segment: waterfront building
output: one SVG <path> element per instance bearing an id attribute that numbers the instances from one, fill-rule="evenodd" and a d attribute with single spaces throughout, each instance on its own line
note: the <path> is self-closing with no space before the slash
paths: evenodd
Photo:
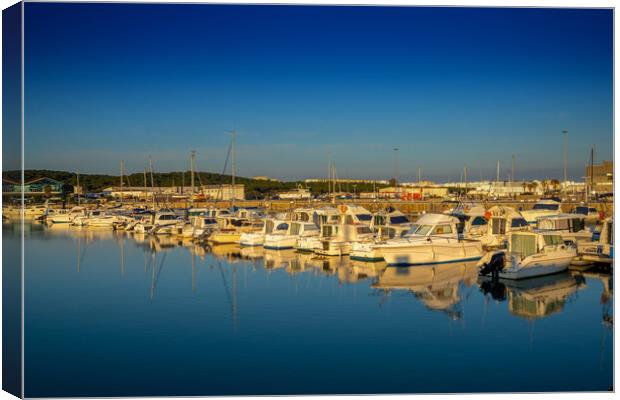
<path id="1" fill-rule="evenodd" d="M 604 161 L 600 164 L 594 165 L 591 167 L 586 165 L 585 172 L 585 180 L 586 184 L 590 189 L 590 194 L 602 194 L 613 193 L 613 161 Z"/>
<path id="2" fill-rule="evenodd" d="M 208 200 L 212 199 L 217 200 L 232 200 L 233 198 L 237 200 L 241 200 L 245 199 L 245 189 L 243 184 L 235 184 L 234 188 L 229 184 L 225 184 L 223 185 L 205 185 L 200 187 L 200 193 Z"/>
<path id="3" fill-rule="evenodd" d="M 44 194 L 56 195 L 61 194 L 64 183 L 48 177 L 42 177 L 24 183 L 23 187 L 19 182 L 4 178 L 3 179 L 3 195 L 20 195 L 23 190 L 24 195 L 46 195 Z"/>
<path id="4" fill-rule="evenodd" d="M 399 198 L 402 200 L 421 200 L 427 198 L 439 198 L 447 196 L 449 192 L 449 188 L 445 186 L 433 185 L 435 186 L 401 186 L 395 187 L 393 186 L 379 189 L 379 198 Z"/>

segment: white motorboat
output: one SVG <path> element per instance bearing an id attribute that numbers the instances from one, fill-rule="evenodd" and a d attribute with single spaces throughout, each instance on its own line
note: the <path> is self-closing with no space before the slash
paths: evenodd
<path id="1" fill-rule="evenodd" d="M 577 245 L 578 260 L 593 263 L 603 263 L 613 265 L 614 252 L 613 227 L 613 218 L 606 218 L 603 223 L 598 240 L 582 241 L 578 242 Z"/>
<path id="2" fill-rule="evenodd" d="M 289 191 L 283 192 L 278 193 L 278 197 L 283 200 L 308 200 L 312 198 L 312 195 L 310 191 L 302 187 L 297 188 Z"/>
<path id="3" fill-rule="evenodd" d="M 193 238 L 197 239 L 212 231 L 217 228 L 218 224 L 216 219 L 211 217 L 203 216 L 194 216 L 194 218 L 190 220 L 190 223 L 183 225 L 182 236 L 184 238 Z"/>
<path id="4" fill-rule="evenodd" d="M 562 213 L 561 206 L 561 202 L 551 199 L 542 199 L 534 204 L 533 209 L 521 211 L 522 216 L 524 217 L 529 224 L 534 224 L 539 217 L 543 217 L 555 215 Z"/>
<path id="5" fill-rule="evenodd" d="M 232 216 L 221 216 L 216 219 L 219 227 L 212 231 L 208 237 L 208 241 L 215 244 L 239 244 L 241 234 L 245 232 L 255 231 L 257 228 L 253 222 L 245 218 L 241 218 Z"/>
<path id="6" fill-rule="evenodd" d="M 536 225 L 536 230 L 540 232 L 552 232 L 561 235 L 565 242 L 572 242 L 576 244 L 581 241 L 591 241 L 593 234 L 585 225 L 585 216 L 578 214 L 557 214 L 559 215 L 541 217 L 537 218 Z"/>
<path id="7" fill-rule="evenodd" d="M 257 232 L 246 232 L 241 234 L 239 242 L 241 246 L 263 246 L 266 235 L 284 235 L 288 231 L 289 223 L 285 221 L 269 218 L 263 219 L 263 224 L 261 230 Z"/>
<path id="8" fill-rule="evenodd" d="M 559 234 L 548 232 L 527 232 L 513 232 L 508 235 L 508 249 L 489 253 L 478 263 L 481 275 L 489 275 L 507 279 L 521 279 L 547 275 L 566 271 L 571 261 L 577 254 L 575 246 L 567 245 Z"/>
<path id="9" fill-rule="evenodd" d="M 319 232 L 319 228 L 313 222 L 291 221 L 285 234 L 269 234 L 265 235 L 264 244 L 265 249 L 281 250 L 284 249 L 293 249 L 297 247 L 298 241 L 300 238 L 312 236 L 318 236 Z"/>
<path id="10" fill-rule="evenodd" d="M 321 248 L 321 241 L 332 237 L 336 235 L 337 229 L 337 225 L 331 224 L 324 224 L 320 226 L 320 231 L 319 235 L 305 236 L 299 237 L 297 242 L 296 249 L 301 252 L 315 252 Z"/>
<path id="11" fill-rule="evenodd" d="M 458 233 L 469 239 L 478 239 L 487 233 L 488 223 L 488 215 L 484 207 L 480 205 L 461 203 L 447 215 L 455 216 L 459 220 L 459 224 L 457 226 Z"/>
<path id="12" fill-rule="evenodd" d="M 321 239 L 319 248 L 315 249 L 315 253 L 327 256 L 342 256 L 350 254 L 352 245 L 357 242 L 365 242 L 371 240 L 374 236 L 372 231 L 368 225 L 362 224 L 333 224 L 335 234 L 330 237 Z"/>
<path id="13" fill-rule="evenodd" d="M 391 210 L 386 213 L 377 213 L 373 215 L 373 219 L 370 228 L 374 233 L 374 237 L 368 239 L 363 241 L 358 241 L 351 244 L 350 256 L 351 260 L 373 262 L 382 261 L 383 257 L 376 245 L 388 240 L 401 237 L 409 230 L 412 224 L 404 214 L 397 210 Z"/>
<path id="14" fill-rule="evenodd" d="M 482 244 L 480 241 L 460 238 L 457 227 L 459 220 L 455 217 L 443 214 L 423 214 L 403 237 L 392 239 L 374 246 L 380 251 L 388 265 L 395 265 L 400 266 L 433 264 L 472 261 L 480 259 L 483 254 Z"/>
<path id="15" fill-rule="evenodd" d="M 529 230 L 530 226 L 520 213 L 511 207 L 499 206 L 495 206 L 486 211 L 489 220 L 487 226 L 487 234 L 479 238 L 486 248 L 495 248 L 506 247 L 507 244 L 506 239 L 508 233 L 515 231 L 522 231 Z"/>
<path id="16" fill-rule="evenodd" d="M 150 216 L 145 217 L 134 226 L 133 230 L 137 233 L 166 234 L 171 233 L 171 227 L 179 222 L 179 217 L 174 211 L 160 211 Z"/>

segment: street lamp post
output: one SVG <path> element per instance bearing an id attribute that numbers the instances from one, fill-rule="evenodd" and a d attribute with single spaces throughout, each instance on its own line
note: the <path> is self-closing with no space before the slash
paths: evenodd
<path id="1" fill-rule="evenodd" d="M 563 135 L 563 139 L 564 143 L 563 144 L 564 162 L 563 171 L 564 177 L 563 192 L 564 196 L 566 196 L 566 192 L 567 172 L 567 135 L 568 131 L 566 130 L 562 131 Z"/>
<path id="2" fill-rule="evenodd" d="M 398 167 L 398 148 L 394 148 L 394 152 L 395 158 L 394 163 L 395 161 L 394 172 L 394 184 L 396 190 L 397 185 Z"/>

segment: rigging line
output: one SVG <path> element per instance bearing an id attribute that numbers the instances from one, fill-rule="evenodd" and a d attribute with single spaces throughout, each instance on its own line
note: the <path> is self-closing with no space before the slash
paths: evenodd
<path id="1" fill-rule="evenodd" d="M 231 296 L 222 267 L 221 268 L 221 264 L 218 260 L 218 267 L 224 284 L 225 292 L 227 296 L 227 298 L 232 308 L 233 304 Z"/>
<path id="2" fill-rule="evenodd" d="M 224 167 L 220 176 L 220 178 L 223 178 L 224 174 L 225 174 L 232 149 L 232 139 L 231 141 L 228 148 L 227 157 L 226 156 Z M 223 199 L 223 190 L 224 182 L 221 182 L 217 197 L 215 198 L 218 199 L 222 194 L 222 201 Z"/>
<path id="3" fill-rule="evenodd" d="M 164 253 L 160 263 L 160 265 L 156 272 L 155 279 L 153 287 L 156 288 L 161 271 L 163 267 L 164 262 L 167 255 L 167 253 Z"/>

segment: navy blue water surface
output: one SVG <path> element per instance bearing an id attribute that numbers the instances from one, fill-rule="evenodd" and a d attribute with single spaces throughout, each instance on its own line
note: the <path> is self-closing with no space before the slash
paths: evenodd
<path id="1" fill-rule="evenodd" d="M 25 250 L 25 393 L 27 397 L 64 396 L 298 394 L 609 390 L 613 382 L 612 276 L 600 272 L 573 272 L 516 283 L 491 283 L 479 279 L 473 263 L 401 268 L 336 258 L 321 259 L 311 255 L 227 246 L 208 249 L 165 237 L 153 238 L 118 232 L 34 224 L 27 227 Z M 18 246 L 17 232 L 5 223 L 3 231 L 4 246 Z"/>

